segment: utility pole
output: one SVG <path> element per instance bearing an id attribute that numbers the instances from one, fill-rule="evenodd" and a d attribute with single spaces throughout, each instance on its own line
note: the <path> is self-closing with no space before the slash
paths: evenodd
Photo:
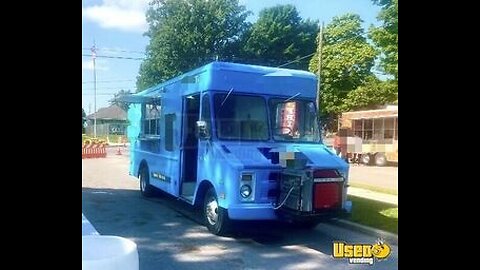
<path id="1" fill-rule="evenodd" d="M 97 113 L 96 106 L 96 70 L 95 63 L 96 55 L 96 51 L 95 40 L 94 43 L 91 49 L 92 53 L 93 64 L 93 68 L 94 86 L 94 138 L 98 137 L 97 136 L 96 127 L 96 111 Z"/>
<path id="2" fill-rule="evenodd" d="M 316 98 L 317 98 L 316 102 L 317 108 L 320 112 L 320 93 L 321 85 L 320 78 L 322 63 L 322 56 L 323 36 L 323 32 L 324 24 L 323 21 L 319 31 L 319 36 L 318 53 L 318 72 L 317 89 L 317 93 Z"/>

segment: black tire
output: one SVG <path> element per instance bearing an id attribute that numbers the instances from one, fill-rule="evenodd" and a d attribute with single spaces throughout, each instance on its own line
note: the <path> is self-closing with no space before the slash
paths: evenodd
<path id="1" fill-rule="evenodd" d="M 149 180 L 149 171 L 147 166 L 143 166 L 139 174 L 139 181 L 140 191 L 143 197 L 152 197 L 154 194 L 154 187 L 150 185 Z"/>
<path id="2" fill-rule="evenodd" d="M 203 212 L 205 223 L 207 227 L 210 232 L 216 235 L 220 235 L 220 236 L 224 235 L 228 232 L 230 225 L 230 221 L 228 217 L 228 213 L 227 210 L 218 206 L 218 199 L 214 188 L 210 187 L 206 192 L 204 197 Z"/>
<path id="3" fill-rule="evenodd" d="M 385 166 L 387 164 L 387 160 L 385 155 L 382 153 L 377 153 L 375 156 L 375 165 L 380 166 Z"/>
<path id="4" fill-rule="evenodd" d="M 370 165 L 371 163 L 371 159 L 372 161 L 370 154 L 362 154 L 361 159 L 361 163 L 365 165 Z"/>

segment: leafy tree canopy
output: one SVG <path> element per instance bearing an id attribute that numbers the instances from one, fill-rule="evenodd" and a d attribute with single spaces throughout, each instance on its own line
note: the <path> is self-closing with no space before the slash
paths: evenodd
<path id="1" fill-rule="evenodd" d="M 260 11 L 258 20 L 254 23 L 245 36 L 242 55 L 247 63 L 258 64 L 272 66 L 278 66 L 312 53 L 316 50 L 315 37 L 318 31 L 318 21 L 302 20 L 294 5 L 277 5 Z M 308 70 L 308 59 L 296 62 L 287 67 Z"/>
<path id="2" fill-rule="evenodd" d="M 377 54 L 374 48 L 367 41 L 364 30 L 361 26 L 362 21 L 358 15 L 354 14 L 345 14 L 345 15 L 334 17 L 331 23 L 325 27 L 323 38 L 322 55 L 322 64 L 320 76 L 321 83 L 320 106 L 321 114 L 337 114 L 342 111 L 344 100 L 348 93 L 365 83 L 367 79 L 372 75 L 371 69 L 374 64 L 374 60 Z M 318 51 L 310 61 L 309 70 L 314 73 L 318 73 Z"/>
<path id="3" fill-rule="evenodd" d="M 398 92 L 397 85 L 395 81 L 382 81 L 372 75 L 371 77 L 367 78 L 367 81 L 356 89 L 348 93 L 345 99 L 342 107 L 342 111 L 364 110 L 371 109 L 376 109 L 380 105 L 397 104 L 398 96 Z"/>
<path id="4" fill-rule="evenodd" d="M 384 23 L 378 27 L 371 27 L 369 30 L 369 36 L 381 52 L 380 59 L 380 67 L 387 73 L 393 76 L 398 81 L 398 0 L 373 0 L 374 3 L 383 6 L 377 18 Z"/>
<path id="5" fill-rule="evenodd" d="M 137 82 L 137 91 L 143 90 L 163 81 L 216 59 L 229 61 L 239 50 L 239 41 L 249 25 L 245 21 L 250 12 L 247 12 L 244 6 L 240 5 L 238 0 L 153 0 L 150 4 L 146 16 L 149 28 L 145 35 L 150 38 L 150 42 L 146 49 L 146 59 L 141 65 Z"/>
<path id="6" fill-rule="evenodd" d="M 119 97 L 131 94 L 130 90 L 123 90 L 123 89 L 114 94 L 114 98 L 109 101 L 111 105 L 116 105 L 123 109 L 123 110 L 127 111 L 128 109 L 128 103 L 123 102 L 118 100 Z"/>

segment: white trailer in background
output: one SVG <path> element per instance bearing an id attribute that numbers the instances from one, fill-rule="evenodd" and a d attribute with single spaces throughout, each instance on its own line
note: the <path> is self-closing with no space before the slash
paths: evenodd
<path id="1" fill-rule="evenodd" d="M 343 149 L 342 153 L 346 153 L 347 157 L 354 162 L 361 162 L 368 165 L 373 164 L 380 166 L 384 166 L 389 162 L 394 163 L 398 162 L 398 105 L 388 105 L 381 109 L 348 112 L 342 113 L 339 121 L 340 147 Z"/>

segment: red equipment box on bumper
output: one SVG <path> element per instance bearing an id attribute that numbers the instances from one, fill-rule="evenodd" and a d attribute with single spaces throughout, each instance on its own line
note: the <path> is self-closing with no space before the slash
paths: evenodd
<path id="1" fill-rule="evenodd" d="M 318 183 L 314 185 L 314 209 L 336 208 L 341 206 L 341 188 L 339 183 Z"/>

